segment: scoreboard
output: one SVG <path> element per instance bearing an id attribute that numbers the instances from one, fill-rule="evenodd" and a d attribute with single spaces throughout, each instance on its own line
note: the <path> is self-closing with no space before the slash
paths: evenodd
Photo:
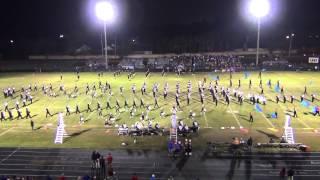
<path id="1" fill-rule="evenodd" d="M 319 57 L 309 57 L 308 59 L 308 63 L 313 64 L 318 64 L 319 62 Z"/>

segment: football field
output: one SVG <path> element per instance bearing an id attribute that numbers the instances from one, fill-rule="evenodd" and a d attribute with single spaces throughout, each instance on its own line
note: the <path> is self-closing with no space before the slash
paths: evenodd
<path id="1" fill-rule="evenodd" d="M 247 138 L 252 135 L 254 142 L 267 142 L 270 137 L 278 138 L 282 136 L 286 115 L 292 115 L 294 107 L 298 114 L 297 118 L 291 118 L 291 125 L 294 129 L 296 142 L 303 143 L 311 146 L 312 150 L 320 150 L 319 134 L 320 117 L 312 115 L 312 107 L 319 105 L 320 75 L 316 72 L 262 72 L 262 84 L 264 91 L 264 96 L 267 100 L 266 105 L 259 104 L 261 111 L 257 111 L 255 107 L 248 100 L 248 94 L 260 95 L 259 77 L 257 72 L 237 73 L 232 73 L 231 102 L 228 106 L 220 94 L 217 107 L 213 101 L 208 88 L 210 80 L 215 85 L 216 76 L 219 75 L 218 87 L 228 88 L 230 84 L 230 73 L 205 73 L 185 74 L 180 77 L 172 73 L 161 76 L 161 73 L 152 73 L 146 78 L 144 73 L 136 73 L 135 77 L 129 80 L 126 71 L 115 77 L 112 73 L 105 73 L 100 78 L 96 72 L 81 72 L 79 81 L 75 73 L 62 73 L 63 77 L 60 81 L 60 73 L 0 73 L 0 89 L 15 87 L 16 91 L 13 98 L 5 98 L 2 92 L 0 96 L 0 109 L 4 111 L 4 105 L 6 101 L 13 113 L 14 120 L 7 119 L 1 122 L 0 133 L 0 147 L 70 147 L 93 148 L 121 148 L 121 142 L 128 142 L 130 148 L 165 148 L 168 137 L 139 137 L 136 145 L 130 137 L 117 136 L 117 130 L 116 126 L 126 123 L 129 127 L 139 121 L 142 112 L 146 113 L 146 108 L 139 108 L 141 97 L 146 105 L 150 105 L 151 109 L 148 116 L 154 123 L 159 123 L 161 127 L 169 128 L 171 123 L 171 110 L 175 102 L 176 85 L 179 81 L 181 90 L 180 96 L 181 108 L 176 115 L 187 125 L 192 126 L 192 120 L 188 117 L 191 109 L 195 114 L 194 119 L 199 122 L 201 128 L 198 135 L 193 136 L 195 146 L 204 146 L 207 141 L 224 142 L 230 142 L 233 136 Z M 62 145 L 54 144 L 58 116 L 57 113 L 65 111 L 67 104 L 71 110 L 71 115 L 64 116 L 67 133 L 71 136 L 66 138 Z M 33 103 L 27 102 L 27 106 L 22 108 L 22 100 L 20 100 L 20 91 L 22 87 L 28 88 L 29 84 L 34 88 L 35 83 L 39 90 L 30 92 L 33 97 Z M 201 113 L 201 104 L 198 91 L 198 82 L 202 80 L 206 77 L 205 103 L 206 113 Z M 160 108 L 154 108 L 154 99 L 152 93 L 152 85 L 157 82 L 159 86 L 157 97 Z M 234 89 L 241 91 L 245 99 L 243 105 L 239 104 L 233 94 Z M 30 120 L 25 117 L 25 107 L 29 107 L 36 130 L 32 131 L 30 125 Z M 117 118 L 112 127 L 105 128 L 104 123 L 111 113 Z M 50 93 L 55 93 L 56 97 L 45 95 L 41 89 L 43 85 L 49 87 L 51 82 L 53 89 Z M 191 102 L 188 107 L 186 100 L 187 96 L 187 86 L 189 79 L 192 84 Z M 14 106 L 18 100 L 24 119 L 16 119 L 17 114 Z M 278 80 L 287 98 L 287 102 L 283 103 L 283 96 L 275 87 Z M 111 86 L 112 92 L 99 90 L 99 80 L 103 86 L 108 82 Z M 138 106 L 133 118 L 130 118 L 130 109 L 134 99 Z M 308 107 L 300 104 L 300 97 L 307 86 L 305 98 L 308 102 Z M 166 82 L 170 85 L 167 100 L 163 99 L 163 89 Z M 85 121 L 83 125 L 79 123 L 80 115 L 75 113 L 76 105 L 78 105 Z M 145 81 L 148 93 L 142 96 L 140 89 Z M 99 102 L 102 107 L 102 116 L 98 116 L 97 106 Z M 116 99 L 121 104 L 120 113 L 116 112 Z M 138 92 L 133 96 L 131 88 L 134 83 Z M 97 93 L 92 97 L 92 88 L 95 83 Z M 59 90 L 59 85 L 64 85 L 67 94 Z M 159 117 L 161 109 L 168 115 L 163 118 Z M 249 115 L 251 111 L 254 119 L 253 123 L 249 122 Z M 311 94 L 316 94 L 316 100 L 311 103 Z M 124 108 L 124 102 L 126 98 L 130 108 Z M 46 107 L 53 116 L 46 117 Z M 278 118 L 271 117 L 274 111 L 278 112 Z M 276 95 L 280 96 L 280 103 L 275 103 Z M 88 83 L 91 90 L 86 95 L 86 87 Z M 294 103 L 290 103 L 291 94 L 295 97 Z M 105 109 L 108 100 L 112 109 Z M 87 112 L 87 104 L 91 106 L 92 112 Z M 119 88 L 123 86 L 123 93 L 121 96 Z M 73 92 L 76 85 L 80 91 Z M 238 90 L 238 80 L 241 80 L 241 85 Z M 250 90 L 249 86 L 249 80 L 253 82 Z M 271 79 L 271 87 L 266 86 Z"/>

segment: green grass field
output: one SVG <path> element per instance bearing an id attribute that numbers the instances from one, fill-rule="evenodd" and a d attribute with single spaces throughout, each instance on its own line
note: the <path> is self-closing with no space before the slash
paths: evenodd
<path id="1" fill-rule="evenodd" d="M 117 98 L 122 106 L 126 97 L 131 107 L 133 98 L 131 87 L 134 82 L 137 86 L 136 102 L 139 107 L 141 94 L 140 89 L 144 81 L 146 81 L 148 95 L 142 96 L 146 104 L 150 104 L 153 108 L 152 86 L 155 82 L 160 83 L 158 98 L 159 104 L 167 114 L 170 114 L 172 106 L 175 102 L 175 85 L 179 81 L 181 85 L 181 93 L 182 111 L 178 113 L 179 119 L 183 119 L 185 123 L 191 125 L 192 121 L 187 117 L 191 108 L 196 114 L 195 119 L 199 122 L 201 127 L 200 134 L 194 137 L 194 144 L 200 147 L 204 146 L 207 141 L 228 142 L 235 136 L 247 138 L 252 135 L 255 142 L 266 142 L 271 137 L 280 138 L 282 134 L 285 120 L 285 115 L 295 107 L 298 113 L 298 118 L 293 118 L 291 124 L 295 131 L 296 141 L 310 145 L 313 150 L 320 150 L 320 144 L 318 140 L 320 135 L 317 131 L 319 127 L 320 117 L 310 114 L 310 109 L 301 106 L 299 101 L 275 104 L 276 93 L 273 88 L 267 88 L 266 82 L 271 79 L 273 87 L 278 79 L 287 96 L 292 95 L 299 99 L 306 85 L 308 89 L 307 99 L 311 99 L 310 93 L 319 95 L 320 87 L 320 74 L 312 72 L 263 72 L 262 76 L 265 95 L 267 99 L 267 105 L 262 107 L 262 113 L 255 111 L 253 105 L 246 102 L 241 106 L 232 99 L 230 107 L 221 102 L 216 107 L 212 102 L 212 97 L 207 90 L 205 94 L 205 104 L 207 112 L 204 116 L 200 114 L 201 106 L 198 93 L 197 83 L 205 77 L 210 80 L 209 73 L 187 74 L 179 77 L 174 74 L 168 74 L 164 77 L 156 73 L 151 73 L 151 77 L 145 78 L 144 73 L 137 73 L 133 80 L 129 81 L 125 73 L 115 78 L 109 73 L 99 78 L 97 73 L 81 73 L 79 82 L 74 73 L 64 73 L 62 82 L 60 79 L 60 73 L 0 73 L 0 90 L 13 85 L 18 91 L 14 99 L 9 98 L 5 99 L 2 92 L 0 96 L 1 110 L 5 102 L 9 102 L 9 107 L 14 108 L 15 103 L 18 99 L 22 105 L 19 92 L 22 86 L 26 87 L 30 84 L 37 84 L 39 90 L 30 92 L 34 98 L 34 103 L 29 105 L 37 130 L 32 132 L 30 126 L 30 121 L 25 119 L 19 120 L 7 120 L 1 122 L 0 134 L 0 146 L 5 147 L 70 147 L 93 148 L 121 148 L 120 142 L 127 141 L 132 148 L 165 148 L 167 137 L 139 137 L 137 144 L 133 145 L 129 137 L 120 137 L 116 135 L 116 128 L 104 128 L 104 122 L 109 111 L 104 108 L 108 99 L 113 107 Z M 57 115 L 45 118 L 45 108 L 48 107 L 52 113 L 65 112 L 66 105 L 70 106 L 73 112 L 77 103 L 79 105 L 86 121 L 83 125 L 79 125 L 79 114 L 73 113 L 69 116 L 65 116 L 66 130 L 71 137 L 65 139 L 64 145 L 54 145 L 54 140 L 57 121 Z M 233 73 L 233 88 L 237 87 L 239 78 L 241 80 L 241 90 L 246 98 L 248 93 L 260 93 L 258 74 L 252 71 L 246 80 L 243 73 Z M 122 107 L 120 114 L 117 118 L 116 124 L 125 123 L 130 126 L 140 119 L 141 112 L 146 110 L 137 108 L 136 116 L 132 119 L 129 118 L 129 112 Z M 164 127 L 170 127 L 170 116 L 162 119 L 159 116 L 160 108 L 151 110 L 149 117 L 154 118 L 153 123 L 158 122 Z M 68 94 L 72 92 L 76 84 L 80 88 L 79 96 L 75 98 L 70 98 L 59 91 L 59 84 L 64 84 Z M 42 84 L 48 85 L 52 83 L 54 90 L 59 97 L 52 97 L 44 96 L 41 90 Z M 107 81 L 111 84 L 113 95 L 103 94 L 97 87 L 100 80 L 103 85 Z M 186 89 L 188 80 L 192 81 L 193 90 L 191 105 L 186 107 Z M 98 97 L 93 98 L 89 95 L 85 95 L 85 87 L 88 82 L 91 87 L 95 82 L 97 89 Z M 103 117 L 99 116 L 97 111 L 86 113 L 87 103 L 91 103 L 91 108 L 96 109 L 98 101 L 103 107 Z M 229 73 L 220 73 L 220 86 L 229 87 Z M 165 81 L 169 83 L 169 92 L 168 99 L 164 101 L 162 94 Z M 279 119 L 273 119 L 268 116 L 277 109 Z M 249 112 L 253 112 L 254 124 L 248 121 Z M 124 95 L 120 96 L 119 87 L 124 86 Z M 249 89 L 249 79 L 252 79 L 253 87 Z M 317 99 L 313 105 L 320 105 Z M 21 108 L 24 116 L 26 108 Z M 115 107 L 111 111 L 115 115 Z M 12 110 L 15 117 L 16 111 Z M 227 127 L 223 131 L 221 127 Z M 229 127 L 236 127 L 230 130 Z M 240 130 L 240 126 L 245 129 Z"/>

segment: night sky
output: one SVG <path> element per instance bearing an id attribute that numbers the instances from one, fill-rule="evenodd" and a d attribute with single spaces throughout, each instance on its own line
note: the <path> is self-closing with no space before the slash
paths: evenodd
<path id="1" fill-rule="evenodd" d="M 130 40 L 136 39 L 137 41 L 132 50 L 150 50 L 162 52 L 168 49 L 162 48 L 166 43 L 177 44 L 185 41 L 172 40 L 182 38 L 187 40 L 196 38 L 210 40 L 215 43 L 210 50 L 220 50 L 236 48 L 242 48 L 244 43 L 249 47 L 255 47 L 256 27 L 255 21 L 246 14 L 245 7 L 246 0 L 112 0 L 115 5 L 117 13 L 115 23 L 108 25 L 109 37 L 111 44 L 116 38 L 120 46 L 126 49 Z M 95 18 L 93 10 L 96 0 L 12 0 L 2 2 L 0 9 L 0 53 L 5 54 L 11 50 L 9 41 L 13 39 L 18 53 L 37 53 L 38 46 L 47 42 L 46 46 L 54 52 L 65 52 L 64 48 L 80 46 L 82 44 L 88 44 L 94 49 L 99 49 L 102 24 Z M 320 0 L 271 0 L 272 6 L 270 15 L 262 20 L 262 46 L 269 48 L 284 48 L 286 44 L 285 36 L 292 32 L 296 34 L 296 47 L 319 46 L 319 41 L 316 35 L 320 35 Z M 65 38 L 63 48 L 57 48 L 58 44 L 53 45 L 46 41 L 57 43 L 59 34 L 64 34 Z M 185 50 L 196 51 L 192 46 Z M 51 52 L 42 48 L 43 52 Z"/>

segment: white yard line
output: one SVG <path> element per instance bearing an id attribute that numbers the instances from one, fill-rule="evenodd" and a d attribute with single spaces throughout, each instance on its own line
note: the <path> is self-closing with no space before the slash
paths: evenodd
<path id="1" fill-rule="evenodd" d="M 275 127 L 272 123 L 265 115 L 263 112 L 260 112 L 261 114 L 271 127 L 275 129 Z"/>
<path id="2" fill-rule="evenodd" d="M 315 129 L 313 128 L 307 124 L 303 121 L 298 118 L 294 118 L 296 119 L 307 128 L 310 129 Z"/>
<path id="3" fill-rule="evenodd" d="M 203 128 L 208 128 L 209 127 L 206 115 L 204 112 L 204 118 L 206 123 L 206 127 Z"/>
<path id="4" fill-rule="evenodd" d="M 8 129 L 0 134 L 0 136 L 3 136 L 4 135 L 13 129 L 15 127 L 12 127 Z"/>
<path id="5" fill-rule="evenodd" d="M 239 128 L 243 128 L 243 126 L 241 125 L 239 120 L 236 116 L 231 107 L 230 105 L 229 108 L 229 109 L 231 113 L 236 121 L 239 127 Z"/>

